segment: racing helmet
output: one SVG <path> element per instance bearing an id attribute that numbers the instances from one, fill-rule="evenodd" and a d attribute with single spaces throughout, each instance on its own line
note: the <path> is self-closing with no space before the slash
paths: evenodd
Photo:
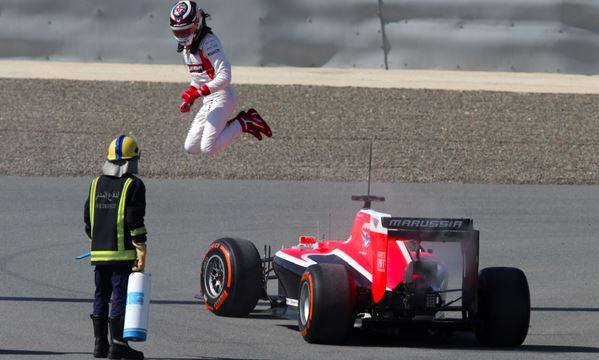
<path id="1" fill-rule="evenodd" d="M 111 161 L 126 160 L 136 158 L 140 156 L 140 151 L 137 143 L 132 137 L 124 135 L 120 135 L 112 141 L 109 146 L 107 152 L 107 160 Z"/>
<path id="2" fill-rule="evenodd" d="M 187 46 L 191 45 L 196 35 L 201 29 L 203 22 L 201 19 L 202 10 L 198 8 L 196 2 L 189 0 L 185 0 L 183 1 L 178 1 L 172 8 L 170 14 L 170 27 L 177 42 L 181 45 Z"/>

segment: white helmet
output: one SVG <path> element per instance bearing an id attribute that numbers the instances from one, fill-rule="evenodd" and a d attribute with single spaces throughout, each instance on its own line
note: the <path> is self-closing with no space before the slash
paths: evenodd
<path id="1" fill-rule="evenodd" d="M 196 35 L 201 29 L 203 23 L 201 14 L 202 12 L 194 1 L 186 0 L 177 2 L 172 8 L 170 14 L 170 27 L 176 40 L 180 45 L 187 46 L 191 45 Z"/>

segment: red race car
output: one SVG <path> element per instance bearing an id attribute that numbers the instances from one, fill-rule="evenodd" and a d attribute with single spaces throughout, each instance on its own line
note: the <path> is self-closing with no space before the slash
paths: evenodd
<path id="1" fill-rule="evenodd" d="M 351 197 L 353 200 L 364 201 L 364 207 L 357 212 L 348 240 L 328 240 L 318 241 L 312 237 L 301 237 L 298 245 L 283 249 L 272 256 L 267 249 L 262 259 L 255 246 L 247 240 L 224 238 L 214 241 L 204 257 L 201 272 L 201 289 L 207 308 L 219 316 L 244 316 L 251 312 L 261 298 L 269 301 L 273 307 L 284 306 L 297 311 L 300 333 L 309 343 L 339 343 L 346 340 L 357 320 L 361 319 L 361 326 L 369 328 L 415 326 L 423 327 L 431 331 L 474 331 L 480 343 L 487 346 L 514 347 L 522 344 L 528 332 L 530 313 L 530 298 L 527 280 L 523 272 L 517 268 L 497 267 L 478 270 L 479 232 L 475 230 L 471 219 L 457 218 L 419 218 L 395 217 L 370 209 L 371 202 L 385 199 L 367 195 Z M 448 269 L 442 258 L 432 251 L 422 246 L 431 242 L 455 243 L 461 255 L 461 287 L 448 288 Z M 277 280 L 279 284 L 279 296 L 268 295 L 266 291 L 268 280 Z"/>

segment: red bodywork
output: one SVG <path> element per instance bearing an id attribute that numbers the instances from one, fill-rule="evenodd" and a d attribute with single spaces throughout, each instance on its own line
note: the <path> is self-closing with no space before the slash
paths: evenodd
<path id="1" fill-rule="evenodd" d="M 402 282 L 411 281 L 415 279 L 404 279 L 412 276 L 409 271 L 409 265 L 417 255 L 413 244 L 409 243 L 411 239 L 389 236 L 386 228 L 382 226 L 381 219 L 390 215 L 367 209 L 362 209 L 356 215 L 350 235 L 347 240 L 326 240 L 310 244 L 310 240 L 301 241 L 300 245 L 278 251 L 275 255 L 275 262 L 283 266 L 292 264 L 297 267 L 296 273 L 315 263 L 323 262 L 324 257 L 334 256 L 365 278 L 371 289 L 373 305 L 382 300 L 386 292 L 393 289 Z M 419 255 L 421 260 L 425 258 L 441 263 L 437 257 L 421 250 Z"/>

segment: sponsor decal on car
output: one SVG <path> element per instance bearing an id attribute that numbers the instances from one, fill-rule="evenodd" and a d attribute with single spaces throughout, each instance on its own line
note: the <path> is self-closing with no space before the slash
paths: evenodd
<path id="1" fill-rule="evenodd" d="M 386 252 L 382 251 L 377 251 L 376 271 L 379 272 L 384 272 L 386 268 Z"/>
<path id="2" fill-rule="evenodd" d="M 375 228 L 379 226 L 379 219 L 375 217 L 373 217 L 372 220 L 373 224 Z"/>
<path id="3" fill-rule="evenodd" d="M 444 229 L 457 230 L 467 228 L 471 226 L 471 221 L 468 219 L 437 219 L 415 218 L 387 218 L 383 220 L 383 226 L 388 228 L 411 229 Z"/>
<path id="4" fill-rule="evenodd" d="M 367 222 L 363 223 L 361 230 L 362 240 L 365 247 L 369 245 L 370 243 L 370 232 L 369 234 L 370 228 L 369 223 L 365 223 Z"/>

